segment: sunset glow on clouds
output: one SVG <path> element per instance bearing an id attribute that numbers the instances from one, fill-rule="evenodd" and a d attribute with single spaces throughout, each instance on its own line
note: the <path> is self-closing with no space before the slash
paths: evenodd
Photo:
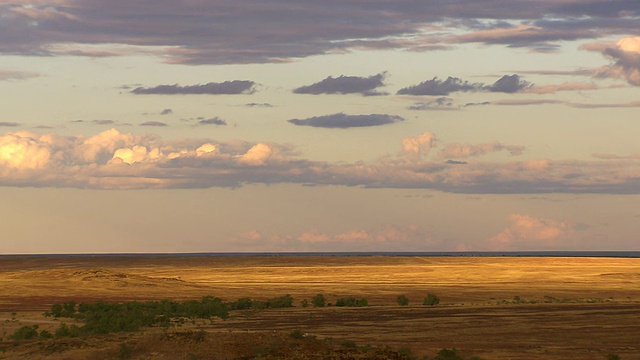
<path id="1" fill-rule="evenodd" d="M 637 249 L 640 185 L 640 144 L 637 140 L 640 102 L 640 9 L 635 2 L 620 0 L 416 2 L 412 1 L 339 1 L 304 3 L 281 0 L 226 2 L 209 1 L 37 0 L 1 2 L 0 13 L 0 88 L 4 104 L 0 120 L 0 213 L 8 239 L 0 248 L 5 253 L 51 252 L 50 243 L 60 244 L 57 252 L 128 251 L 392 251 Z M 101 238 L 99 234 L 115 234 L 123 239 L 122 244 Z M 131 216 L 124 210 L 158 202 Z M 96 214 L 78 223 L 84 214 Z"/>

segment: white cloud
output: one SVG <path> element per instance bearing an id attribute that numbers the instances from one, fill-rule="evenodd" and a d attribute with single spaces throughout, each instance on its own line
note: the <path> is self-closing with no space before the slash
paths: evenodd
<path id="1" fill-rule="evenodd" d="M 402 139 L 402 153 L 408 157 L 413 160 L 419 160 L 427 156 L 431 149 L 435 147 L 436 143 L 436 136 L 432 133 L 426 132 L 414 137 L 407 137 Z"/>
<path id="2" fill-rule="evenodd" d="M 506 251 L 509 250 L 549 250 L 562 248 L 566 247 L 565 242 L 573 237 L 574 229 L 568 222 L 553 219 L 543 218 L 537 218 L 527 215 L 513 214 L 508 217 L 509 224 L 503 231 L 488 240 L 486 244 L 490 250 Z"/>
<path id="3" fill-rule="evenodd" d="M 640 193 L 640 162 L 625 157 L 586 161 L 569 161 L 540 159 L 506 162 L 443 162 L 441 156 L 432 161 L 425 160 L 426 155 L 436 146 L 436 136 L 429 132 L 402 139 L 402 148 L 398 157 L 387 156 L 370 163 L 332 163 L 299 158 L 291 147 L 273 143 L 250 143 L 242 141 L 218 142 L 207 140 L 186 139 L 167 141 L 153 135 L 134 135 L 111 129 L 91 137 L 11 132 L 0 135 L 0 186 L 39 186 L 113 189 L 238 187 L 247 184 L 266 184 L 289 183 L 312 185 L 336 185 L 375 188 L 418 188 L 461 193 Z M 444 148 L 442 154 L 457 157 L 474 156 L 493 151 L 508 151 L 515 156 L 524 149 L 520 146 L 497 143 L 464 146 L 454 144 Z"/>
<path id="4" fill-rule="evenodd" d="M 51 156 L 51 152 L 46 143 L 39 142 L 39 136 L 35 134 L 25 131 L 10 133 L 0 136 L 0 168 L 20 170 L 24 169 L 28 170 L 39 169 L 47 165 Z"/>
<path id="5" fill-rule="evenodd" d="M 277 150 L 265 143 L 259 143 L 250 148 L 245 154 L 238 156 L 238 162 L 241 164 L 256 166 L 265 165 L 266 162 L 277 153 Z"/>
<path id="6" fill-rule="evenodd" d="M 340 233 L 331 234 L 313 229 L 308 230 L 297 235 L 280 235 L 268 234 L 255 230 L 250 231 L 237 235 L 234 239 L 234 245 L 240 248 L 247 247 L 258 248 L 264 251 L 272 251 L 283 248 L 298 251 L 422 251 L 430 251 L 441 250 L 447 245 L 432 236 L 427 229 L 413 225 L 403 226 L 388 224 L 380 227 L 372 228 L 351 229 Z"/>

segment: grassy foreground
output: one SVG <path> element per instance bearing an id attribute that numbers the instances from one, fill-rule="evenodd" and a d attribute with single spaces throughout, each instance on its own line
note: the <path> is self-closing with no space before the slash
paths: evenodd
<path id="1" fill-rule="evenodd" d="M 0 259 L 0 312 L 2 347 L 0 358 L 72 359 L 77 358 L 245 358 L 274 357 L 303 358 L 317 354 L 316 358 L 375 358 L 435 357 L 441 349 L 457 348 L 464 359 L 477 356 L 486 359 L 605 359 L 612 353 L 624 359 L 640 359 L 640 259 L 580 258 L 382 257 L 248 257 L 196 258 L 174 257 L 99 257 L 93 258 L 21 257 Z M 169 327 L 145 327 L 138 331 L 103 335 L 17 341 L 8 338 L 20 327 L 38 325 L 38 331 L 55 332 L 63 320 L 41 315 L 55 303 L 106 301 L 197 300 L 209 295 L 219 297 L 226 301 L 247 298 L 263 301 L 286 294 L 292 295 L 294 308 L 232 309 L 227 319 L 173 321 Z M 350 296 L 367 299 L 367 307 L 312 307 L 312 299 L 318 294 L 323 294 L 329 304 Z M 442 302 L 435 306 L 422 306 L 423 298 L 436 293 Z M 398 306 L 398 295 L 403 295 L 410 301 L 407 306 Z M 81 320 L 65 319 L 65 323 L 81 326 Z M 304 334 L 301 339 L 290 334 Z M 309 307 L 301 306 L 306 299 Z"/>

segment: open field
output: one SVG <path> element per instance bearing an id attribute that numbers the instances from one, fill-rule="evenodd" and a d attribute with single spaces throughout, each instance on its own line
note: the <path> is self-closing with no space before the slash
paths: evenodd
<path id="1" fill-rule="evenodd" d="M 290 293 L 295 300 L 295 308 L 234 311 L 228 320 L 200 321 L 184 325 L 183 330 L 196 329 L 212 333 L 247 337 L 299 330 L 319 338 L 348 339 L 358 344 L 387 345 L 393 348 L 410 348 L 414 354 L 431 356 L 443 348 L 459 348 L 467 356 L 475 355 L 487 359 L 605 359 L 607 354 L 614 353 L 625 359 L 640 359 L 640 259 L 616 258 L 435 257 L 271 257 L 9 257 L 0 259 L 0 318 L 4 338 L 21 325 L 39 324 L 41 329 L 54 329 L 59 322 L 40 315 L 53 304 L 73 300 L 78 302 L 98 300 L 120 301 L 124 300 L 197 299 L 210 294 L 232 301 L 244 296 L 260 300 Z M 328 302 L 349 295 L 367 298 L 370 306 L 365 308 L 302 308 L 299 301 L 310 298 L 319 293 L 325 294 Z M 120 345 L 123 335 L 119 334 L 84 344 L 96 351 Z M 31 344 L 24 344 L 3 353 L 7 358 L 23 356 Z M 159 330 L 150 329 L 143 334 L 129 334 L 125 338 L 142 343 Z M 437 294 L 442 303 L 433 307 L 422 306 L 422 300 L 429 293 Z M 399 307 L 395 299 L 402 293 L 410 299 L 409 307 Z M 44 358 L 71 358 L 72 353 L 51 353 Z"/>

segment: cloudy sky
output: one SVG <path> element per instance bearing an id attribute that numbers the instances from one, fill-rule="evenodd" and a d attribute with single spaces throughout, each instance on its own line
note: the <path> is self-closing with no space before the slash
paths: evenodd
<path id="1" fill-rule="evenodd" d="M 0 253 L 340 251 L 640 250 L 640 5 L 637 0 L 451 0 L 429 1 L 399 0 L 255 0 L 237 1 L 171 0 L 0 0 Z"/>

